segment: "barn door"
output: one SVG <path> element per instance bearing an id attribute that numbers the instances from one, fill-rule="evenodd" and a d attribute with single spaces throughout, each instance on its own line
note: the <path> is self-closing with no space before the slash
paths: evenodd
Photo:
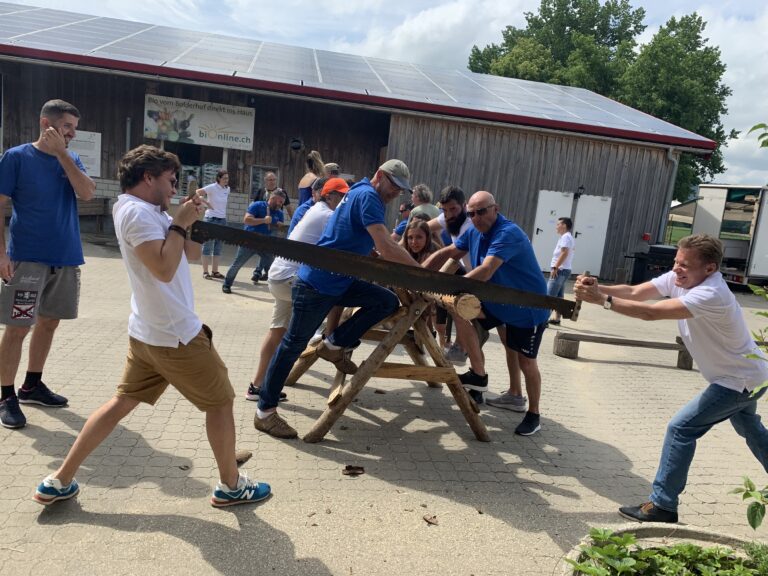
<path id="1" fill-rule="evenodd" d="M 575 244 L 574 259 L 571 273 L 580 274 L 587 270 L 593 275 L 600 276 L 603 255 L 611 206 L 611 197 L 581 195 L 578 200 L 574 220 L 573 233 Z"/>
<path id="2" fill-rule="evenodd" d="M 541 190 L 539 194 L 532 241 L 533 248 L 538 262 L 542 271 L 549 271 L 552 255 L 558 240 L 558 236 L 555 230 L 555 226 L 558 218 L 571 216 L 573 200 L 573 193 L 555 191 Z"/>

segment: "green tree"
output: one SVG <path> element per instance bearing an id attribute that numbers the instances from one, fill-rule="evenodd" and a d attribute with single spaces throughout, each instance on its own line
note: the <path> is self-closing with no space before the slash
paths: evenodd
<path id="1" fill-rule="evenodd" d="M 727 112 L 726 99 L 732 92 L 721 80 L 726 69 L 720 58 L 720 49 L 708 45 L 703 33 L 706 25 L 701 17 L 695 13 L 679 18 L 672 17 L 641 50 L 635 62 L 625 71 L 620 80 L 619 99 L 628 105 L 717 142 L 719 146 L 708 158 L 686 154 L 681 157 L 675 188 L 675 198 L 682 201 L 689 199 L 693 186 L 724 171 L 723 159 L 721 147 L 739 134 L 735 131 L 725 132 L 721 118 Z"/>

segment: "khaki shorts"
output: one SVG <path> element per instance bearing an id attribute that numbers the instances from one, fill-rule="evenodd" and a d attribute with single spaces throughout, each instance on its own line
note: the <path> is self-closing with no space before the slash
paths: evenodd
<path id="1" fill-rule="evenodd" d="M 0 281 L 0 324 L 24 327 L 34 326 L 38 315 L 54 319 L 77 319 L 80 287 L 80 270 L 78 266 L 55 267 L 37 262 L 13 262 L 14 270 L 13 276 L 8 283 Z"/>
<path id="2" fill-rule="evenodd" d="M 228 371 L 212 344 L 212 334 L 209 328 L 204 325 L 199 334 L 186 345 L 180 344 L 177 348 L 148 345 L 131 337 L 122 381 L 117 390 L 117 395 L 130 398 L 152 405 L 158 400 L 169 384 L 173 385 L 181 394 L 200 410 L 204 412 L 221 406 L 235 399 L 235 393 L 228 377 Z"/>
<path id="3" fill-rule="evenodd" d="M 268 280 L 268 289 L 275 299 L 272 318 L 270 325 L 270 329 L 282 328 L 287 330 L 292 316 L 292 289 L 294 277 L 290 278 L 291 279 L 278 281 Z"/>

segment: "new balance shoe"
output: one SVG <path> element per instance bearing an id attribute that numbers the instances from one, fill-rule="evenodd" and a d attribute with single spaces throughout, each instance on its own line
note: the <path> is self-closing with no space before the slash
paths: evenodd
<path id="1" fill-rule="evenodd" d="M 253 383 L 250 383 L 246 395 L 246 400 L 255 401 L 259 401 L 259 388 L 255 387 Z M 283 401 L 287 400 L 287 395 L 285 392 L 281 392 L 279 396 L 279 401 Z"/>
<path id="2" fill-rule="evenodd" d="M 22 387 L 18 391 L 19 402 L 23 404 L 35 404 L 48 407 L 62 407 L 67 405 L 68 399 L 51 391 L 43 382 L 39 382 L 35 387 L 30 390 L 26 390 Z"/>
<path id="3" fill-rule="evenodd" d="M 529 436 L 534 434 L 541 429 L 540 422 L 540 415 L 527 411 L 521 423 L 515 428 L 515 434 L 525 436 Z"/>
<path id="4" fill-rule="evenodd" d="M 20 408 L 18 399 L 16 396 L 12 396 L 0 402 L 0 424 L 7 428 L 15 429 L 24 427 L 26 424 L 26 419 Z"/>
<path id="5" fill-rule="evenodd" d="M 526 412 L 527 400 L 525 396 L 511 394 L 508 390 L 501 395 L 495 398 L 490 398 L 486 400 L 487 405 L 508 409 L 517 412 Z"/>
<path id="6" fill-rule="evenodd" d="M 35 501 L 43 505 L 49 505 L 57 501 L 69 499 L 75 497 L 79 492 L 79 486 L 77 482 L 74 478 L 67 486 L 62 485 L 60 480 L 49 475 L 39 484 L 33 497 Z"/>
<path id="7" fill-rule="evenodd" d="M 348 350 L 344 348 L 340 348 L 332 349 L 327 346 L 327 341 L 324 340 L 317 346 L 316 351 L 317 356 L 334 364 L 337 369 L 342 373 L 350 375 L 355 374 L 358 368 L 356 364 L 349 358 L 350 354 Z"/>
<path id="8" fill-rule="evenodd" d="M 446 359 L 455 365 L 465 365 L 467 358 L 467 354 L 455 343 L 453 343 L 449 347 L 444 348 L 444 354 Z"/>
<path id="9" fill-rule="evenodd" d="M 628 506 L 619 508 L 619 514 L 624 517 L 630 520 L 640 522 L 651 522 L 674 523 L 678 523 L 678 516 L 677 512 L 665 510 L 660 508 L 650 501 L 637 506 Z"/>
<path id="10" fill-rule="evenodd" d="M 481 376 L 477 374 L 471 369 L 468 371 L 458 376 L 463 386 L 467 390 L 474 390 L 480 392 L 486 392 L 488 388 L 488 375 Z"/>
<path id="11" fill-rule="evenodd" d="M 211 498 L 211 505 L 215 507 L 223 507 L 247 503 L 252 503 L 262 501 L 271 495 L 271 488 L 269 484 L 256 482 L 251 480 L 245 475 L 240 474 L 237 487 L 233 490 L 225 484 L 221 482 L 217 483 Z"/>

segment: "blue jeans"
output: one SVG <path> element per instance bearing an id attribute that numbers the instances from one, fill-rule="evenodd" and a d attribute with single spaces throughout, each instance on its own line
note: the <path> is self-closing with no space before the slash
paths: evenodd
<path id="1" fill-rule="evenodd" d="M 239 246 L 236 253 L 235 258 L 228 270 L 223 285 L 227 287 L 231 287 L 240 269 L 256 252 L 245 247 Z"/>
<path id="2" fill-rule="evenodd" d="M 661 456 L 650 500 L 660 508 L 670 511 L 677 511 L 679 494 L 684 490 L 690 465 L 694 456 L 697 441 L 716 424 L 729 419 L 737 433 L 745 439 L 750 450 L 768 473 L 768 431 L 761 421 L 761 416 L 756 413 L 757 400 L 765 393 L 765 389 L 753 397 L 749 391 L 738 392 L 716 384 L 711 384 L 686 405 L 674 416 L 668 425 Z"/>
<path id="3" fill-rule="evenodd" d="M 557 277 L 555 278 L 550 277 L 547 284 L 547 295 L 550 296 L 562 298 L 564 297 L 564 287 L 571 274 L 571 269 L 559 269 Z"/>
<path id="4" fill-rule="evenodd" d="M 290 324 L 277 350 L 271 360 L 261 387 L 258 406 L 262 411 L 278 406 L 279 395 L 294 364 L 323 320 L 334 306 L 359 307 L 353 316 L 341 324 L 328 336 L 327 342 L 347 349 L 358 345 L 361 336 L 370 328 L 396 311 L 400 303 L 396 295 L 387 289 L 365 282 L 354 280 L 347 290 L 341 295 L 329 295 L 321 294 L 308 284 L 297 278 L 292 289 L 293 310 Z"/>
<path id="5" fill-rule="evenodd" d="M 202 249 L 202 255 L 207 256 L 217 256 L 221 255 L 223 242 L 218 239 L 212 239 L 204 243 Z M 226 218 L 210 217 L 205 217 L 203 221 L 221 225 L 226 225 Z"/>
<path id="6" fill-rule="evenodd" d="M 262 272 L 268 273 L 269 269 L 271 265 L 274 260 L 274 255 L 271 254 L 258 252 L 260 258 L 259 263 L 252 274 L 252 278 L 256 278 L 260 277 Z"/>

